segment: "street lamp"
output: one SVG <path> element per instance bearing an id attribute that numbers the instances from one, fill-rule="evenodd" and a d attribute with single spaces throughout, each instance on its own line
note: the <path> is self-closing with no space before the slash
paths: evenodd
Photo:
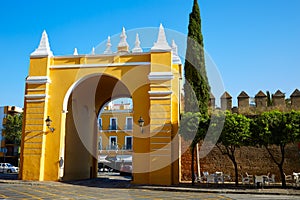
<path id="1" fill-rule="evenodd" d="M 46 125 L 50 130 L 52 132 L 54 132 L 55 128 L 51 127 L 50 128 L 51 124 L 52 121 L 49 116 L 48 115 L 46 121 L 45 119 Z"/>
<path id="2" fill-rule="evenodd" d="M 141 129 L 141 133 L 143 133 L 143 131 L 144 121 L 142 117 L 140 115 L 139 121 L 138 119 L 138 123 Z"/>

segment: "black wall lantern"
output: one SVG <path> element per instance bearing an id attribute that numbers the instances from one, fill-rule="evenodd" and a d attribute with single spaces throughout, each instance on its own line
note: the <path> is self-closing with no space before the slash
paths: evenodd
<path id="1" fill-rule="evenodd" d="M 52 133 L 53 131 L 54 133 L 55 128 L 51 127 L 51 123 L 52 121 L 48 115 L 46 121 L 45 119 L 46 125 Z"/>
<path id="2" fill-rule="evenodd" d="M 141 129 L 141 133 L 143 133 L 143 131 L 144 121 L 142 117 L 140 115 L 139 121 L 138 119 L 138 123 Z"/>

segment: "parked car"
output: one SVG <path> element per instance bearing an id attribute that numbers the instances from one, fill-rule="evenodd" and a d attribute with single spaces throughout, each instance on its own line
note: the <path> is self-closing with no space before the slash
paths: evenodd
<path id="1" fill-rule="evenodd" d="M 18 173 L 19 169 L 19 168 L 14 166 L 9 163 L 0 163 L 0 172 L 5 173 Z"/>
<path id="2" fill-rule="evenodd" d="M 132 165 L 121 165 L 120 170 L 120 175 L 123 176 L 131 176 L 132 174 Z"/>

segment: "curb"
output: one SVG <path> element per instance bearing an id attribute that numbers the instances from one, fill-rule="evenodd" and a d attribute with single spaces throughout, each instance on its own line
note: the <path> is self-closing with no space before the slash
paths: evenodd
<path id="1" fill-rule="evenodd" d="M 291 192 L 287 190 L 279 191 L 267 191 L 263 189 L 254 190 L 242 189 L 236 189 L 238 190 L 230 189 L 212 189 L 194 188 L 174 187 L 169 187 L 163 186 L 165 187 L 149 186 L 133 186 L 130 188 L 137 189 L 142 189 L 151 190 L 162 191 L 181 192 L 185 192 L 204 193 L 212 193 L 231 194 L 246 194 L 265 195 L 289 195 L 300 196 L 300 191 L 295 193 Z"/>

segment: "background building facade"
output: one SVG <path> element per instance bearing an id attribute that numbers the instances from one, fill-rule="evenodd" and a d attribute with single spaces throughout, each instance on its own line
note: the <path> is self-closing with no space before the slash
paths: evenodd
<path id="1" fill-rule="evenodd" d="M 19 145 L 15 144 L 15 142 L 13 141 L 9 141 L 5 139 L 5 133 L 4 129 L 6 122 L 7 115 L 12 115 L 21 114 L 23 111 L 23 109 L 15 106 L 1 106 L 0 109 L 0 161 L 4 162 L 8 162 L 12 164 L 17 166 L 18 164 L 19 150 Z"/>

